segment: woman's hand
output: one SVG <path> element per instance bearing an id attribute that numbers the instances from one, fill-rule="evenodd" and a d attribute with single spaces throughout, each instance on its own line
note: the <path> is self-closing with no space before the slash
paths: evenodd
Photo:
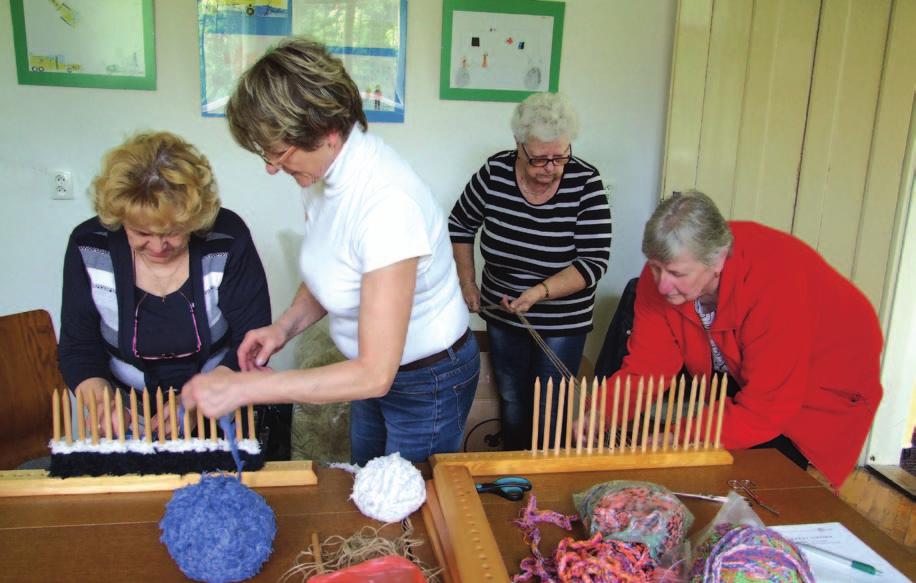
<path id="1" fill-rule="evenodd" d="M 239 365 L 242 371 L 253 371 L 265 368 L 271 356 L 283 348 L 289 339 L 286 330 L 276 321 L 269 326 L 250 330 L 245 336 L 237 351 Z"/>
<path id="2" fill-rule="evenodd" d="M 100 378 L 89 378 L 78 385 L 75 392 L 82 395 L 82 400 L 84 407 L 84 411 L 80 412 L 84 417 L 87 434 L 91 434 L 93 423 L 99 436 L 105 436 L 105 422 L 104 392 L 107 387 L 107 380 Z M 109 389 L 109 417 L 111 424 L 113 437 L 120 437 L 117 419 L 118 412 L 114 396 L 114 392 Z M 125 417 L 125 429 L 130 426 L 131 419 L 129 409 L 121 406 Z M 92 419 L 89 405 L 90 401 L 95 401 L 96 418 Z"/>
<path id="3" fill-rule="evenodd" d="M 480 309 L 480 296 L 481 296 L 479 288 L 475 281 L 465 281 L 460 284 L 461 292 L 464 300 L 470 312 L 474 313 L 478 313 Z"/>
<path id="4" fill-rule="evenodd" d="M 233 412 L 241 406 L 251 403 L 251 399 L 246 399 L 246 395 L 249 384 L 254 375 L 273 374 L 259 371 L 244 373 L 238 373 L 224 367 L 218 367 L 212 371 L 195 375 L 183 386 L 181 394 L 182 403 L 187 411 L 197 408 L 207 417 L 217 418 Z"/>
<path id="5" fill-rule="evenodd" d="M 544 287 L 538 284 L 525 290 L 519 297 L 514 300 L 510 301 L 507 295 L 503 295 L 501 306 L 507 311 L 514 314 L 524 314 L 536 303 L 540 301 L 546 297 Z"/>

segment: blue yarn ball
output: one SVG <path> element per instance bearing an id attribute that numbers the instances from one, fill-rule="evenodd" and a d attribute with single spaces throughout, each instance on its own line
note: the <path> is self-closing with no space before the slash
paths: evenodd
<path id="1" fill-rule="evenodd" d="M 170 555 L 187 578 L 208 583 L 227 583 L 245 580 L 257 574 L 272 552 L 272 543 L 276 533 L 276 525 L 274 513 L 262 496 L 245 486 L 235 476 L 221 475 L 204 475 L 199 483 L 177 490 L 167 505 L 165 514 L 160 523 L 162 534 L 160 541 L 166 545 Z"/>

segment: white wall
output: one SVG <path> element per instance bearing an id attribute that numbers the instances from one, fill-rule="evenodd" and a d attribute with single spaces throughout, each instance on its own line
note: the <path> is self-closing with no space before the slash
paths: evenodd
<path id="1" fill-rule="evenodd" d="M 156 0 L 157 91 L 129 91 L 17 85 L 8 2 L 0 2 L 0 113 L 0 244 L 5 249 L 0 255 L 0 315 L 38 308 L 48 309 L 59 326 L 60 278 L 64 249 L 71 228 L 92 214 L 86 191 L 104 152 L 138 129 L 168 129 L 184 136 L 209 157 L 219 182 L 224 205 L 240 213 L 250 226 L 267 271 L 275 316 L 286 307 L 298 283 L 294 266 L 301 226 L 297 187 L 289 177 L 268 177 L 259 159 L 234 145 L 222 118 L 203 118 L 198 111 L 200 98 L 196 6 L 194 0 Z M 651 211 L 659 189 L 675 9 L 674 0 L 567 0 L 560 86 L 578 108 L 583 127 L 575 146 L 576 154 L 598 167 L 613 190 L 614 235 L 611 268 L 600 284 L 595 334 L 589 339 L 588 354 L 596 354 L 622 287 L 641 267 L 640 243 L 642 226 Z M 513 146 L 508 120 L 514 104 L 438 100 L 442 1 L 438 0 L 409 0 L 408 18 L 406 124 L 374 124 L 370 127 L 407 159 L 430 185 L 446 214 L 468 178 L 490 153 Z M 51 172 L 60 168 L 72 171 L 76 200 L 52 201 Z M 291 349 L 271 362 L 278 367 L 291 366 Z"/>

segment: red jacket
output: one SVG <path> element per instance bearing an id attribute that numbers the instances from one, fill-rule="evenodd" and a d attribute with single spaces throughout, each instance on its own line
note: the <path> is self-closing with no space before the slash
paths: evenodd
<path id="1" fill-rule="evenodd" d="M 837 488 L 853 469 L 883 394 L 879 378 L 882 333 L 875 313 L 866 297 L 804 242 L 784 233 L 752 222 L 730 222 L 735 242 L 721 274 L 716 315 L 710 333 L 742 391 L 726 402 L 722 443 L 728 449 L 748 448 L 784 434 Z M 711 346 L 692 302 L 673 307 L 658 293 L 651 271 L 644 267 L 638 284 L 633 332 L 628 342 L 629 352 L 618 375 L 673 375 L 685 366 L 691 374 L 711 375 Z"/>

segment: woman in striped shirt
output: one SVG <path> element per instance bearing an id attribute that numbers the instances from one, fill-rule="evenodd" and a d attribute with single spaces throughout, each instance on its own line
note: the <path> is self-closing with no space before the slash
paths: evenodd
<path id="1" fill-rule="evenodd" d="M 528 448 L 532 423 L 534 379 L 559 381 L 562 376 L 531 337 L 518 315 L 523 315 L 572 373 L 576 375 L 587 333 L 592 329 L 592 316 L 597 282 L 607 270 L 611 237 L 611 218 L 606 192 L 597 169 L 573 155 L 571 143 L 578 131 L 577 117 L 568 101 L 559 94 L 537 93 L 516 106 L 511 123 L 517 147 L 491 156 L 470 180 L 450 214 L 449 229 L 463 296 L 471 312 L 479 312 L 487 322 L 494 373 L 500 394 L 503 443 L 506 449 L 517 450 Z M 484 260 L 481 284 L 477 285 L 473 246 L 477 230 L 481 230 L 481 254 Z M 543 422 L 546 399 L 540 398 L 540 426 Z M 555 427 L 556 406 L 551 409 Z"/>

